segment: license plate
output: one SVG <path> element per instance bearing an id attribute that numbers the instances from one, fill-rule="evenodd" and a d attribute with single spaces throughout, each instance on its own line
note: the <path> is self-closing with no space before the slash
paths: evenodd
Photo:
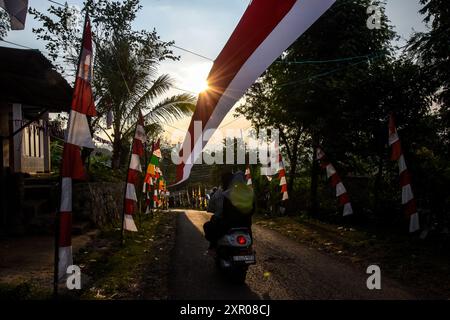
<path id="1" fill-rule="evenodd" d="M 233 256 L 233 260 L 235 261 L 250 262 L 254 262 L 255 260 L 255 256 L 253 255 L 243 255 L 241 256 Z"/>

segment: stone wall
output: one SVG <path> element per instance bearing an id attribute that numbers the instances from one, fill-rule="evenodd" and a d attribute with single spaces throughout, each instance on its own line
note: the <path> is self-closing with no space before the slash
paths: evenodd
<path id="1" fill-rule="evenodd" d="M 112 183 L 96 182 L 94 183 L 74 183 L 73 188 L 73 205 L 74 223 L 81 222 L 89 222 L 96 227 L 102 227 L 107 226 L 120 227 L 120 222 L 123 203 L 124 190 L 125 184 L 123 183 Z"/>

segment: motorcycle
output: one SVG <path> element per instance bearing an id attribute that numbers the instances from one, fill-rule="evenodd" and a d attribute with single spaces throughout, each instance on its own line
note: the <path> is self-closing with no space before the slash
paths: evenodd
<path id="1" fill-rule="evenodd" d="M 247 228 L 232 228 L 223 236 L 218 240 L 216 250 L 216 265 L 229 276 L 233 282 L 244 284 L 247 272 L 250 265 L 256 264 L 255 252 L 252 247 L 253 242 L 250 230 Z"/>

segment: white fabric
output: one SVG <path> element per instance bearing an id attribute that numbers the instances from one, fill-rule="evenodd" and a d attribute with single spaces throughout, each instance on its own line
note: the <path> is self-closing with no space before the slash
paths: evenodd
<path id="1" fill-rule="evenodd" d="M 409 184 L 402 187 L 402 204 L 406 204 L 407 203 L 414 198 L 414 197 L 411 186 L 410 184 Z"/>
<path id="2" fill-rule="evenodd" d="M 402 154 L 399 159 L 398 162 L 399 168 L 399 172 L 400 174 L 407 169 L 406 163 L 404 158 L 403 154 Z"/>
<path id="3" fill-rule="evenodd" d="M 67 177 L 63 177 L 62 179 L 61 190 L 61 200 L 60 211 L 63 212 L 72 212 L 72 178 Z"/>
<path id="4" fill-rule="evenodd" d="M 328 164 L 326 167 L 326 170 L 327 178 L 329 178 L 336 173 L 336 171 L 333 165 L 332 164 Z"/>
<path id="5" fill-rule="evenodd" d="M 130 169 L 136 170 L 140 172 L 142 172 L 141 164 L 140 163 L 140 159 L 139 155 L 135 154 L 132 154 L 131 156 L 130 165 Z"/>
<path id="6" fill-rule="evenodd" d="M 95 148 L 95 146 L 93 142 L 86 115 L 73 110 L 71 110 L 69 118 L 69 122 L 67 130 L 67 135 L 66 140 L 68 143 L 82 147 Z"/>
<path id="7" fill-rule="evenodd" d="M 283 192 L 282 201 L 289 199 L 288 198 L 288 193 L 287 192 Z"/>
<path id="8" fill-rule="evenodd" d="M 125 198 L 131 200 L 137 201 L 137 198 L 134 184 L 130 183 L 127 183 L 126 189 L 126 193 Z"/>
<path id="9" fill-rule="evenodd" d="M 343 216 L 347 216 L 353 214 L 353 211 L 352 206 L 350 202 L 349 202 L 345 204 L 344 205 L 343 212 Z"/>
<path id="10" fill-rule="evenodd" d="M 397 132 L 395 132 L 389 135 L 389 144 L 390 146 L 399 140 L 399 138 Z"/>
<path id="11" fill-rule="evenodd" d="M 59 247 L 58 252 L 59 256 L 58 271 L 58 280 L 61 280 L 67 276 L 67 268 L 71 265 L 73 265 L 72 249 L 72 245 L 68 247 Z"/>
<path id="12" fill-rule="evenodd" d="M 275 174 L 276 174 L 276 170 L 271 166 L 265 167 L 264 166 L 260 168 L 260 174 L 263 175 L 267 176 L 271 176 Z"/>
<path id="13" fill-rule="evenodd" d="M 138 231 L 133 219 L 132 215 L 125 214 L 124 217 L 124 226 L 123 224 L 124 230 L 135 232 L 137 232 Z"/>
<path id="14" fill-rule="evenodd" d="M 266 69 L 298 38 L 336 1 L 334 0 L 297 0 L 291 9 L 266 38 L 247 60 L 243 65 L 222 95 L 204 128 L 204 132 L 210 129 L 216 130 L 224 118 L 245 92 Z M 198 137 L 192 146 L 193 154 L 186 152 L 186 156 L 183 156 L 184 167 L 183 170 L 183 177 L 175 185 L 185 181 L 189 176 L 193 165 L 208 142 Z M 187 137 L 183 146 L 191 144 Z"/>
<path id="15" fill-rule="evenodd" d="M 338 197 L 343 194 L 346 193 L 346 189 L 342 182 L 339 182 L 336 186 L 336 197 Z"/>
<path id="16" fill-rule="evenodd" d="M 249 179 L 248 178 L 247 185 L 252 185 L 252 181 L 253 180 Z"/>
<path id="17" fill-rule="evenodd" d="M 409 230 L 410 232 L 414 232 L 420 229 L 419 218 L 419 217 L 418 213 L 415 213 L 410 216 L 410 223 Z"/>
<path id="18" fill-rule="evenodd" d="M 146 141 L 145 130 L 142 126 L 138 124 L 136 127 L 135 138 L 143 142 L 144 144 Z"/>
<path id="19" fill-rule="evenodd" d="M 279 186 L 280 184 L 280 186 L 288 184 L 287 183 L 285 176 L 283 176 L 284 177 L 281 177 L 280 182 Z"/>

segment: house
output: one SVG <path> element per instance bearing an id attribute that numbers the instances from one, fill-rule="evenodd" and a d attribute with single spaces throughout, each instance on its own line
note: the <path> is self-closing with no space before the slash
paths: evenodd
<path id="1" fill-rule="evenodd" d="M 57 72 L 52 64 L 43 54 L 36 50 L 26 50 L 0 47 L 0 134 L 2 141 L 2 169 L 8 168 L 12 172 L 34 173 L 50 171 L 50 153 L 48 132 L 44 128 L 49 112 L 60 112 L 69 110 L 72 89 L 65 79 Z"/>
<path id="2" fill-rule="evenodd" d="M 48 126 L 49 113 L 58 113 L 69 110 L 71 99 L 72 89 L 65 79 L 57 72 L 51 62 L 39 50 L 28 50 L 0 47 L 0 155 L 2 160 L 0 164 L 0 211 L 1 215 L 0 228 L 4 230 L 13 220 L 22 220 L 23 203 L 30 202 L 25 196 L 23 177 L 26 174 L 32 174 L 50 172 L 50 140 Z"/>

